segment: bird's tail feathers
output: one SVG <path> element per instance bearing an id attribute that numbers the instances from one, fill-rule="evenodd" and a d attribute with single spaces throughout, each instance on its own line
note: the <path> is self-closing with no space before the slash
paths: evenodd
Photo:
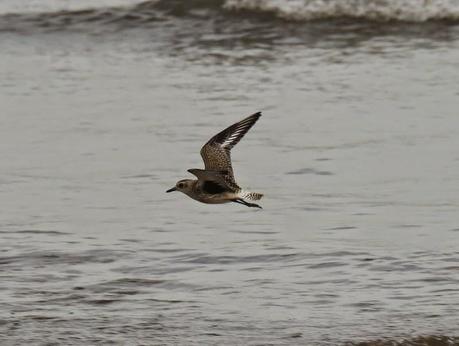
<path id="1" fill-rule="evenodd" d="M 250 201 L 255 201 L 260 200 L 263 196 L 263 194 L 254 192 L 246 191 L 242 190 L 239 194 L 240 198 L 245 199 L 252 200 Z"/>

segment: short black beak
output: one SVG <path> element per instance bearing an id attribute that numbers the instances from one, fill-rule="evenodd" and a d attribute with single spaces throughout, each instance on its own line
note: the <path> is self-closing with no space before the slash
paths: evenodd
<path id="1" fill-rule="evenodd" d="M 176 187 L 174 187 L 166 191 L 167 193 L 172 192 L 177 190 Z"/>

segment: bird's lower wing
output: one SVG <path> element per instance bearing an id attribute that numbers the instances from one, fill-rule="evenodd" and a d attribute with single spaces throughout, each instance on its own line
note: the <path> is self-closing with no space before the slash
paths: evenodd
<path id="1" fill-rule="evenodd" d="M 240 188 L 236 184 L 232 184 L 228 177 L 228 170 L 209 170 L 193 169 L 189 169 L 188 172 L 189 172 L 197 177 L 199 181 L 210 181 L 214 182 L 218 184 L 229 191 L 233 191 L 237 188 Z"/>

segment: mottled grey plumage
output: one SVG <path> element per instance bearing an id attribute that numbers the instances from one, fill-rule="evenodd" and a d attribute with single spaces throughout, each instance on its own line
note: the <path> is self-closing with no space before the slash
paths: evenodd
<path id="1" fill-rule="evenodd" d="M 206 170 L 221 171 L 226 172 L 223 174 L 226 182 L 231 189 L 238 190 L 240 188 L 235 181 L 232 167 L 230 151 L 242 138 L 261 116 L 261 112 L 258 112 L 232 125 L 211 138 L 202 148 L 200 152 L 204 162 Z"/>
<path id="2" fill-rule="evenodd" d="M 258 204 L 246 202 L 245 199 L 254 200 L 259 200 L 263 195 L 258 193 L 248 192 L 244 192 L 238 185 L 235 180 L 231 160 L 230 151 L 242 138 L 261 116 L 261 112 L 258 112 L 230 126 L 211 138 L 202 148 L 200 152 L 204 162 L 205 169 L 189 169 L 188 171 L 197 177 L 199 180 L 182 180 L 178 182 L 175 187 L 166 192 L 171 192 L 177 190 L 186 194 L 190 197 L 201 202 L 214 204 L 219 203 L 236 202 L 251 207 L 256 207 L 261 208 Z"/>

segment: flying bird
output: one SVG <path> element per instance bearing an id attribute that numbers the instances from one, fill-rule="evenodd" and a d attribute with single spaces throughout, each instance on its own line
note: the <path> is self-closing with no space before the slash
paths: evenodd
<path id="1" fill-rule="evenodd" d="M 174 187 L 165 192 L 179 191 L 200 202 L 210 204 L 219 204 L 233 202 L 242 204 L 248 207 L 254 207 L 261 208 L 261 206 L 248 201 L 256 201 L 262 198 L 264 194 L 246 191 L 240 188 L 236 182 L 234 177 L 231 160 L 231 150 L 242 138 L 256 122 L 261 117 L 261 112 L 258 112 L 230 126 L 211 138 L 202 148 L 200 152 L 204 162 L 205 169 L 189 169 L 188 171 L 197 177 L 197 180 L 187 179 L 179 180 Z"/>

